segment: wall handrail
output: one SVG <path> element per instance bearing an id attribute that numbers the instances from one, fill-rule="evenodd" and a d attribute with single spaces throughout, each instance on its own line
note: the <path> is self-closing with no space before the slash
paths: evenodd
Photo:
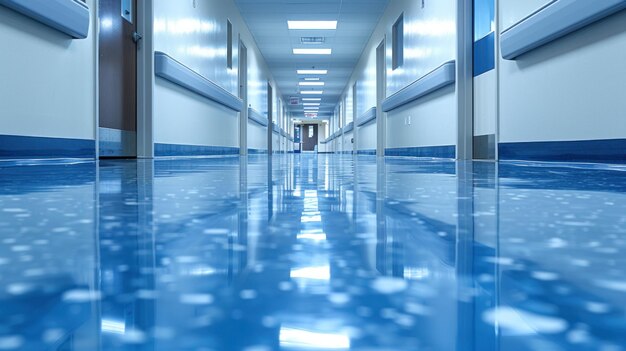
<path id="1" fill-rule="evenodd" d="M 361 115 L 357 120 L 357 127 L 360 127 L 365 125 L 369 123 L 377 118 L 377 109 L 376 107 L 372 107 Z"/>
<path id="2" fill-rule="evenodd" d="M 567 35 L 622 10 L 626 8 L 626 0 L 554 0 L 523 19 L 502 33 L 500 40 L 502 58 L 509 60 L 513 60 L 522 55 Z"/>
<path id="3" fill-rule="evenodd" d="M 410 103 L 432 93 L 456 82 L 456 61 L 452 60 L 445 63 L 403 89 L 397 92 L 384 100 L 382 105 L 382 109 L 384 112 L 388 112 Z"/>
<path id="4" fill-rule="evenodd" d="M 351 122 L 345 126 L 342 130 L 344 134 L 347 133 L 352 132 L 354 129 L 354 122 Z"/>
<path id="5" fill-rule="evenodd" d="M 90 24 L 90 11 L 87 5 L 81 1 L 73 0 L 47 0 L 43 1 L 23 0 L 0 0 L 0 5 L 4 6 L 33 19 L 41 23 L 68 35 L 76 39 L 84 39 L 88 37 Z"/>
<path id="6" fill-rule="evenodd" d="M 262 126 L 267 127 L 269 123 L 267 118 L 259 112 L 250 106 L 248 109 L 248 119 Z"/>
<path id="7" fill-rule="evenodd" d="M 243 108 L 243 101 L 228 91 L 166 54 L 158 51 L 155 54 L 155 72 L 156 76 L 160 77 L 224 106 L 237 112 L 241 112 Z"/>

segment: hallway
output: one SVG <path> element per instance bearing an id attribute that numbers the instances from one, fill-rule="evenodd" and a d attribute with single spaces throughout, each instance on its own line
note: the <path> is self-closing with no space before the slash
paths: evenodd
<path id="1" fill-rule="evenodd" d="M 623 166 L 570 164 L 458 162 L 441 160 L 411 161 L 407 159 L 304 154 L 298 155 L 128 161 L 78 162 L 58 165 L 26 161 L 3 163 L 0 202 L 0 281 L 3 286 L 0 349 L 93 351 L 98 350 L 458 350 L 621 350 L 626 341 L 626 317 L 624 311 L 626 232 Z"/>

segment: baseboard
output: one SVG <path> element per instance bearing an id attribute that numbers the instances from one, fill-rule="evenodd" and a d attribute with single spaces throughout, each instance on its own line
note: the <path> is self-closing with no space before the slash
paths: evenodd
<path id="1" fill-rule="evenodd" d="M 4 159 L 27 158 L 83 158 L 95 159 L 96 155 L 96 142 L 93 140 L 46 137 L 20 136 L 12 135 L 0 135 L 0 158 Z"/>
<path id="2" fill-rule="evenodd" d="M 205 146 L 193 145 L 168 144 L 159 143 L 155 143 L 154 148 L 156 157 L 194 156 L 210 156 L 233 155 L 239 155 L 240 151 L 238 147 Z"/>
<path id="3" fill-rule="evenodd" d="M 397 148 L 387 148 L 385 151 L 385 156 L 400 156 L 413 157 L 436 158 L 441 158 L 452 159 L 456 158 L 456 147 L 453 145 L 449 145 L 447 146 L 431 146 L 419 147 Z"/>
<path id="4" fill-rule="evenodd" d="M 544 161 L 571 162 L 626 162 L 626 139 L 608 139 L 604 140 L 561 141 L 533 142 L 499 143 L 499 160 L 521 160 Z"/>

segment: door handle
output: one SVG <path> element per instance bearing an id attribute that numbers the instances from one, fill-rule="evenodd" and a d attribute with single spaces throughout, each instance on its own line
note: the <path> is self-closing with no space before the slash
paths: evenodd
<path id="1" fill-rule="evenodd" d="M 143 39 L 143 36 L 137 32 L 134 32 L 132 35 L 132 39 L 134 43 L 138 43 L 139 41 Z"/>

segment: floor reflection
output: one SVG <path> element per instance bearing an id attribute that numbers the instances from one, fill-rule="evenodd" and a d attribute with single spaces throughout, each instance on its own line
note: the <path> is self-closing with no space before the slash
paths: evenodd
<path id="1" fill-rule="evenodd" d="M 617 351 L 626 349 L 626 167 L 609 165 L 461 162 L 392 158 L 384 160 L 369 156 L 294 155 L 268 157 L 150 160 L 63 164 L 0 164 L 0 350 L 53 350 L 57 351 L 134 350 L 260 351 L 267 350 L 590 350 Z"/>

